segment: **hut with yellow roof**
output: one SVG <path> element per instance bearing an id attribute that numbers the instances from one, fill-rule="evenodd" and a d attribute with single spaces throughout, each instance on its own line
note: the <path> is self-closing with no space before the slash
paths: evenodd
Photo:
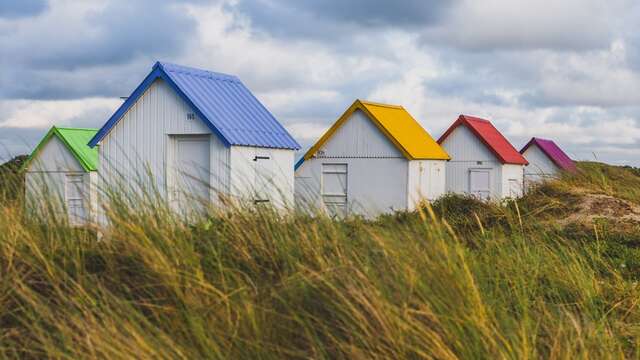
<path id="1" fill-rule="evenodd" d="M 445 162 L 451 158 L 445 151 L 413 117 L 402 106 L 374 103 L 357 99 L 330 128 L 304 155 L 295 165 L 295 195 L 297 204 L 304 207 L 325 208 L 331 215 L 342 216 L 348 214 L 357 214 L 369 217 L 398 210 L 412 210 L 423 199 L 433 200 L 445 193 Z"/>

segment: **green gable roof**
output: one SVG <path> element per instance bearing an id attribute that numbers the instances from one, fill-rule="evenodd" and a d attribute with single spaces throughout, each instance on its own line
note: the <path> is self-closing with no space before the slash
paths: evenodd
<path id="1" fill-rule="evenodd" d="M 98 164 L 98 147 L 91 148 L 86 144 L 97 134 L 98 129 L 74 128 L 65 128 L 53 126 L 37 146 L 23 166 L 24 170 L 30 162 L 39 152 L 49 140 L 53 136 L 57 136 L 65 145 L 79 162 L 86 172 L 96 171 Z"/>

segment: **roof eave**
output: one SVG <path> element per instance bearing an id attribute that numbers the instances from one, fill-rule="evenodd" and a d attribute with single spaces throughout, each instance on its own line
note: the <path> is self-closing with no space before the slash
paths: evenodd
<path id="1" fill-rule="evenodd" d="M 23 171 L 27 169 L 27 168 L 35 157 L 39 154 L 42 149 L 50 140 L 54 135 L 58 137 L 69 151 L 79 163 L 85 172 L 97 171 L 94 169 L 77 153 L 73 147 L 58 130 L 57 126 L 53 126 L 38 144 L 29 157 L 24 163 L 21 167 L 19 171 Z"/>
<path id="2" fill-rule="evenodd" d="M 164 69 L 161 63 L 156 62 L 153 67 L 152 71 L 148 74 L 142 82 L 116 111 L 90 141 L 88 145 L 92 148 L 96 146 L 111 130 L 152 84 L 156 79 L 160 78 L 166 82 L 189 106 L 199 117 L 212 132 L 218 136 L 226 147 L 233 145 L 213 124 L 188 97 L 176 83 L 171 78 Z"/>

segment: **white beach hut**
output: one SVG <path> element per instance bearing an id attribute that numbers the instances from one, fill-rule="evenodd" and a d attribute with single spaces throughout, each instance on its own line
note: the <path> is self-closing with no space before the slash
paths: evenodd
<path id="1" fill-rule="evenodd" d="M 397 210 L 412 210 L 421 199 L 436 199 L 445 192 L 445 163 L 449 156 L 403 107 L 356 100 L 347 110 L 304 156 L 296 164 L 295 180 L 296 203 L 305 207 L 325 207 L 332 215 L 359 214 L 371 217 L 381 213 Z"/>
<path id="2" fill-rule="evenodd" d="M 575 163 L 555 142 L 551 140 L 533 137 L 519 152 L 528 160 L 529 164 L 525 169 L 525 184 L 529 184 L 538 182 L 557 177 L 563 172 L 573 172 L 577 171 Z"/>
<path id="3" fill-rule="evenodd" d="M 87 142 L 97 133 L 97 129 L 63 128 L 54 126 L 47 133 L 37 146 L 23 166 L 25 174 L 25 181 L 26 203 L 28 211 L 44 213 L 47 209 L 53 209 L 60 216 L 66 216 L 71 225 L 82 225 L 94 221 L 97 208 L 97 195 L 96 191 L 97 175 L 98 150 L 89 148 Z"/>
<path id="4" fill-rule="evenodd" d="M 287 131 L 244 85 L 238 77 L 166 63 L 156 62 L 152 70 L 88 144 L 92 147 L 100 145 L 99 171 L 103 186 L 108 188 L 123 182 L 134 185 L 142 175 L 146 179 L 175 205 L 176 209 L 190 209 L 199 201 L 218 203 L 223 198 L 241 199 L 256 203 L 270 203 L 277 207 L 293 204 L 293 179 L 294 151 L 300 147 Z"/>
<path id="5" fill-rule="evenodd" d="M 452 159 L 447 163 L 446 178 L 446 192 L 471 194 L 484 199 L 498 200 L 509 197 L 515 198 L 522 195 L 524 186 L 523 179 L 524 167 L 528 162 L 497 129 L 487 120 L 465 115 L 461 115 L 439 139 L 438 143 L 448 152 Z"/>

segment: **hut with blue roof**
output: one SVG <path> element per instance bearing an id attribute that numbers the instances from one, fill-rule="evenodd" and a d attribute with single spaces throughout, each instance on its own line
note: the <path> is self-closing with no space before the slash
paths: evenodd
<path id="1" fill-rule="evenodd" d="M 147 185 L 159 190 L 178 209 L 185 210 L 192 209 L 200 204 L 222 203 L 225 198 L 243 199 L 255 203 L 271 203 L 278 208 L 293 203 L 294 153 L 300 146 L 282 125 L 237 77 L 158 61 L 151 71 L 90 141 L 89 147 L 100 147 L 99 173 L 102 187 L 109 188 L 125 184 L 131 190 Z"/>

